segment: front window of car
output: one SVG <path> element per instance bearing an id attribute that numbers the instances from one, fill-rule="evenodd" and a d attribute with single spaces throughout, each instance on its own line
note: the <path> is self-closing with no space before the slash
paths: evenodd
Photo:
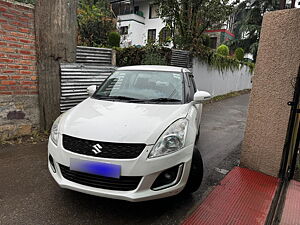
<path id="1" fill-rule="evenodd" d="M 113 73 L 101 86 L 95 93 L 93 97 L 97 99 L 108 100 L 120 101 L 143 102 L 157 102 L 180 103 L 183 101 L 183 77 L 182 73 L 176 72 L 154 71 L 121 71 L 121 70 Z"/>

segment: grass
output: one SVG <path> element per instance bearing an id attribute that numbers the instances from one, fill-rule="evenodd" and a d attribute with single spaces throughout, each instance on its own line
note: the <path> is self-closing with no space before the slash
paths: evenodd
<path id="1" fill-rule="evenodd" d="M 241 95 L 250 93 L 251 89 L 246 89 L 244 90 L 231 92 L 227 94 L 216 96 L 207 101 L 204 102 L 204 104 L 207 104 L 223 100 L 229 98 L 239 96 Z"/>

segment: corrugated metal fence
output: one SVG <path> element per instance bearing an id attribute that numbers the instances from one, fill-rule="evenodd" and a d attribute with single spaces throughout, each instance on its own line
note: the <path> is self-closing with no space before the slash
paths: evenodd
<path id="1" fill-rule="evenodd" d="M 61 96 L 60 105 L 61 113 L 73 107 L 88 97 L 87 91 L 87 87 L 91 85 L 95 85 L 99 86 L 116 68 L 112 66 L 99 66 L 80 64 L 75 63 L 71 64 L 61 64 Z"/>
<path id="2" fill-rule="evenodd" d="M 60 109 L 62 113 L 73 107 L 88 97 L 87 91 L 87 87 L 91 85 L 95 85 L 99 86 L 116 68 L 112 65 L 112 60 L 113 56 L 112 49 L 78 46 L 76 53 L 76 63 L 71 63 L 61 64 L 61 69 L 60 73 L 61 77 L 61 88 Z"/>
<path id="3" fill-rule="evenodd" d="M 112 65 L 112 56 L 113 54 L 112 49 L 104 48 L 89 47 L 81 46 L 77 46 L 76 55 L 76 62 L 79 63 L 84 63 L 101 66 L 102 65 L 106 66 L 108 65 Z"/>
<path id="4" fill-rule="evenodd" d="M 172 49 L 171 66 L 175 66 L 179 67 L 190 68 L 192 67 L 192 59 L 189 51 L 182 50 Z"/>

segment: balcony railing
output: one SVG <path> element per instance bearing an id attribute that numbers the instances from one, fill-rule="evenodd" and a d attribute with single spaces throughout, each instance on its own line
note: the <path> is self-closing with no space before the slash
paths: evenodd
<path id="1" fill-rule="evenodd" d="M 145 24 L 145 18 L 141 15 L 136 14 L 132 13 L 132 14 L 119 15 L 118 18 L 118 19 L 120 22 L 125 21 L 132 21 L 140 23 Z"/>

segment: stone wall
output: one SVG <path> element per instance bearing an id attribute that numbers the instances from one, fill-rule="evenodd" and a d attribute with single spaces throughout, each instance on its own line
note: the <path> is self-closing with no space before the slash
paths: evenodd
<path id="1" fill-rule="evenodd" d="M 0 95 L 0 140 L 4 140 L 18 136 L 26 135 L 31 133 L 33 129 L 38 128 L 39 118 L 39 113 L 37 105 L 38 105 L 38 96 L 36 95 L 20 96 L 22 95 Z"/>
<path id="2" fill-rule="evenodd" d="M 283 149 L 285 141 L 290 112 L 290 108 L 286 103 L 292 100 L 294 91 L 293 82 L 297 76 L 300 60 L 300 46 L 299 42 L 300 32 L 300 9 L 287 9 L 268 13 L 264 16 L 257 60 L 253 80 L 253 86 L 251 94 L 245 137 L 242 148 L 241 165 L 273 176 L 277 176 L 279 172 Z"/>
<path id="3" fill-rule="evenodd" d="M 38 79 L 36 68 L 35 34 L 34 27 L 34 10 L 32 5 L 29 5 L 7 0 L 0 0 L 0 139 L 6 139 L 25 134 L 29 134 L 31 130 L 37 127 L 39 122 L 37 81 Z"/>

